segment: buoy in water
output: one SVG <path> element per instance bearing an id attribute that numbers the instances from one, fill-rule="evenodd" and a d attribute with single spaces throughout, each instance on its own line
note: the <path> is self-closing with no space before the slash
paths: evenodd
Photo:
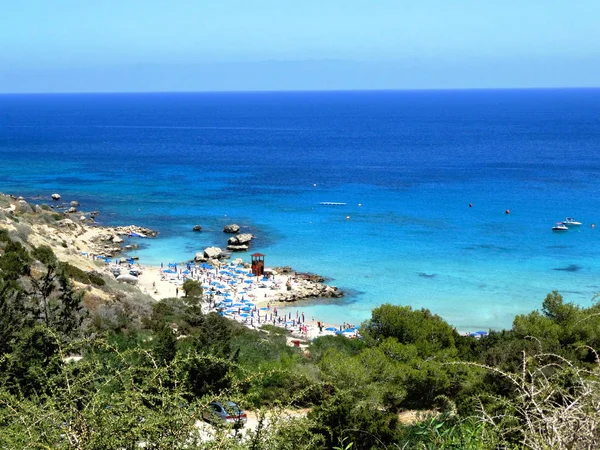
<path id="1" fill-rule="evenodd" d="M 472 207 L 472 203 L 469 203 L 469 207 Z"/>
<path id="2" fill-rule="evenodd" d="M 350 216 L 346 216 L 346 220 L 349 220 L 350 218 Z"/>
<path id="3" fill-rule="evenodd" d="M 505 209 L 505 214 L 509 215 L 510 214 L 510 210 L 508 208 L 506 211 Z"/>

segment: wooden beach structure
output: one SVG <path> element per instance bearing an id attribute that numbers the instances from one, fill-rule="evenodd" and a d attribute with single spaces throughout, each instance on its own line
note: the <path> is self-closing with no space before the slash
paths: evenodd
<path id="1" fill-rule="evenodd" d="M 252 259 L 251 268 L 253 274 L 258 277 L 259 276 L 263 276 L 264 274 L 264 259 L 265 255 L 257 252 L 251 255 Z"/>

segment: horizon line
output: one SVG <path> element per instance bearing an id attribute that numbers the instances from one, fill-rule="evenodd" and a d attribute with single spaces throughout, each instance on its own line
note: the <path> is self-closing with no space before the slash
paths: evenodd
<path id="1" fill-rule="evenodd" d="M 531 87 L 468 87 L 446 88 L 371 88 L 349 89 L 253 89 L 227 90 L 167 90 L 145 91 L 123 90 L 125 91 L 66 91 L 46 92 L 42 91 L 26 92 L 0 92 L 1 96 L 14 95 L 100 95 L 123 94 L 229 94 L 252 93 L 303 93 L 370 92 L 439 92 L 462 91 L 514 91 L 537 90 L 591 90 L 600 89 L 600 86 L 571 86 L 537 87 L 533 86 Z"/>

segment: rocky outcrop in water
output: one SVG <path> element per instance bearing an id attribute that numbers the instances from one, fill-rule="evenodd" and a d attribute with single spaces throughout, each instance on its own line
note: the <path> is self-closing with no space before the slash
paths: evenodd
<path id="1" fill-rule="evenodd" d="M 246 251 L 249 247 L 252 240 L 254 236 L 249 233 L 243 233 L 228 239 L 228 244 L 227 249 L 233 251 Z"/>
<path id="2" fill-rule="evenodd" d="M 336 287 L 309 280 L 298 280 L 294 285 L 294 287 L 288 291 L 277 293 L 274 298 L 275 301 L 286 302 L 292 302 L 305 299 L 316 298 L 339 298 L 343 297 L 343 292 Z"/>
<path id="3" fill-rule="evenodd" d="M 230 233 L 235 234 L 233 233 L 238 233 L 240 229 L 239 225 L 235 224 L 228 224 L 230 225 L 226 225 L 223 230 L 226 233 Z"/>

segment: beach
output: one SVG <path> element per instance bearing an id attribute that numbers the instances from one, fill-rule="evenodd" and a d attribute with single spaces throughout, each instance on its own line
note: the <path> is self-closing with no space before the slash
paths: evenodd
<path id="1" fill-rule="evenodd" d="M 171 297 L 184 297 L 183 283 L 187 280 L 193 280 L 203 287 L 202 309 L 206 313 L 213 311 L 252 328 L 258 328 L 265 324 L 277 326 L 288 330 L 293 338 L 309 340 L 317 336 L 340 334 L 349 337 L 357 337 L 355 326 L 346 323 L 336 324 L 327 323 L 304 313 L 301 300 L 290 302 L 289 298 L 308 298 L 319 293 L 337 290 L 286 268 L 286 274 L 271 268 L 263 268 L 264 274 L 256 277 L 251 270 L 251 264 L 240 258 L 207 259 L 208 262 L 189 261 L 176 263 L 172 262 L 162 263 L 158 266 L 144 264 L 135 258 L 120 255 L 126 238 L 153 240 L 156 233 L 151 230 L 133 225 L 113 227 L 98 226 L 89 220 L 90 213 L 77 211 L 77 213 L 67 214 L 54 226 L 33 222 L 29 236 L 32 243 L 37 246 L 46 245 L 52 248 L 60 260 L 67 262 L 87 272 L 94 271 L 123 283 L 131 284 L 156 301 Z M 5 210 L 9 215 L 17 211 L 44 211 L 37 205 L 30 205 L 22 197 L 6 196 L 10 204 Z M 17 231 L 17 223 L 8 217 L 5 224 L 8 230 Z"/>

